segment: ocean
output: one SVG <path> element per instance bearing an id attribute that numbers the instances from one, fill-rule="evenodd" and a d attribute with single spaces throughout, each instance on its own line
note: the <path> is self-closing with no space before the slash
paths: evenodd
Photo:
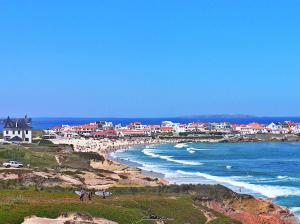
<path id="1" fill-rule="evenodd" d="M 61 125 L 79 125 L 86 124 L 91 122 L 100 121 L 110 121 L 114 124 L 120 124 L 125 125 L 135 121 L 139 121 L 145 124 L 159 124 L 163 121 L 172 121 L 178 123 L 203 122 L 227 122 L 239 124 L 246 124 L 254 122 L 265 124 L 269 124 L 272 122 L 276 122 L 291 121 L 300 122 L 300 117 L 258 117 L 236 118 L 209 117 L 189 118 L 130 118 L 65 118 L 67 117 L 61 118 L 53 118 L 32 118 L 32 125 L 34 130 L 41 130 L 50 128 L 54 126 Z M 0 130 L 4 129 L 3 128 L 3 124 L 0 123 Z"/>
<path id="2" fill-rule="evenodd" d="M 287 207 L 298 216 L 300 216 L 300 142 L 275 142 L 263 143 L 259 143 L 203 143 L 173 144 L 142 146 L 133 148 L 128 150 L 122 150 L 112 153 L 111 156 L 121 160 L 132 163 L 144 170 L 151 171 L 164 174 L 166 179 L 173 183 L 179 184 L 190 183 L 196 184 L 200 183 L 207 184 L 221 184 L 226 186 L 237 192 L 249 194 L 259 197 L 272 199 L 276 203 Z"/>

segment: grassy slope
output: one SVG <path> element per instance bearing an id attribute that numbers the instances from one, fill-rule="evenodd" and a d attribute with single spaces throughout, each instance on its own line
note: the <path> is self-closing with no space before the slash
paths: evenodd
<path id="1" fill-rule="evenodd" d="M 93 216 L 106 218 L 121 223 L 127 224 L 139 222 L 142 217 L 149 215 L 157 215 L 176 219 L 167 223 L 185 223 L 198 224 L 205 223 L 206 219 L 202 213 L 197 208 L 193 206 L 193 199 L 191 195 L 187 194 L 188 189 L 180 189 L 183 187 L 169 187 L 165 189 L 139 188 L 129 188 L 131 189 L 120 188 L 112 189 L 115 196 L 106 200 L 99 198 L 90 202 L 80 203 L 76 195 L 66 189 L 54 190 L 49 191 L 49 189 L 41 192 L 19 186 L 18 182 L 14 180 L 0 180 L 0 224 L 14 224 L 21 223 L 24 217 L 31 215 L 35 215 L 45 217 L 55 218 L 64 212 L 79 212 L 89 214 Z M 5 145 L 0 145 L 0 162 L 11 160 L 17 160 L 25 164 L 31 164 L 31 167 L 35 167 L 39 170 L 46 168 L 57 168 L 58 165 L 55 159 L 55 155 L 60 155 L 60 160 L 63 164 L 62 167 L 71 167 L 78 170 L 91 169 L 89 163 L 90 159 L 95 159 L 96 155 L 87 153 L 60 153 L 64 146 L 57 146 L 44 142 L 39 145 L 34 144 L 21 146 Z M 238 223 L 218 213 L 214 213 L 219 218 L 210 223 L 218 224 L 219 223 Z M 205 187 L 211 196 L 224 190 L 224 189 Z M 6 188 L 15 188 L 15 190 L 11 189 L 3 189 Z M 139 223 L 150 223 L 145 221 Z M 227 196 L 222 193 L 222 197 Z M 25 170 L 21 172 L 29 172 Z M 201 188 L 201 192 L 205 189 Z"/>
<path id="2" fill-rule="evenodd" d="M 206 222 L 205 216 L 196 208 L 193 205 L 192 197 L 186 194 L 154 193 L 118 194 L 105 200 L 99 197 L 95 198 L 91 201 L 80 202 L 77 195 L 67 191 L 59 192 L 49 192 L 45 191 L 41 192 L 30 190 L 1 190 L 0 193 L 1 202 L 0 207 L 0 219 L 2 224 L 14 224 L 21 223 L 24 217 L 31 215 L 36 215 L 42 217 L 56 218 L 61 214 L 65 212 L 76 212 L 85 213 L 93 216 L 106 218 L 117 222 L 121 224 L 140 223 L 153 223 L 148 221 L 139 222 L 143 217 L 151 215 L 156 215 L 170 218 L 175 220 L 167 222 L 174 224 L 190 223 L 193 224 L 201 224 Z M 226 224 L 227 223 L 238 223 L 215 212 L 218 219 L 211 222 L 215 224 L 220 223 Z"/>
<path id="3" fill-rule="evenodd" d="M 1 163 L 8 160 L 16 160 L 23 163 L 24 165 L 29 164 L 32 166 L 45 167 L 53 167 L 53 168 L 58 165 L 55 159 L 54 153 L 48 153 L 42 152 L 42 148 L 40 151 L 33 151 L 29 148 L 28 150 L 25 146 L 7 145 L 0 145 L 0 161 Z"/>
<path id="4" fill-rule="evenodd" d="M 15 160 L 21 162 L 25 165 L 29 164 L 33 167 L 41 169 L 48 168 L 57 168 L 58 164 L 55 158 L 56 155 L 60 155 L 60 162 L 62 162 L 61 167 L 69 167 L 77 169 L 90 169 L 90 159 L 96 159 L 101 160 L 101 158 L 98 154 L 92 153 L 60 153 L 68 146 L 61 146 L 50 144 L 46 142 L 42 142 L 42 144 L 10 145 L 0 145 L 0 163 L 10 160 Z"/>

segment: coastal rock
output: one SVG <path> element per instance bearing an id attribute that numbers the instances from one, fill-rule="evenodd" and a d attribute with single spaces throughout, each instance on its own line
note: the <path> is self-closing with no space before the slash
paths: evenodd
<path id="1" fill-rule="evenodd" d="M 287 209 L 277 205 L 269 201 L 264 200 L 255 198 L 240 198 L 238 199 L 234 199 L 230 201 L 224 201 L 222 202 L 214 200 L 207 199 L 198 201 L 198 203 L 232 218 L 241 222 L 244 224 L 300 224 L 299 219 Z"/>

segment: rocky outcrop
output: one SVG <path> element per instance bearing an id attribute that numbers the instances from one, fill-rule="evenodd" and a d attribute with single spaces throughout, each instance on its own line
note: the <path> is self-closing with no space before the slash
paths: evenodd
<path id="1" fill-rule="evenodd" d="M 221 213 L 234 219 L 239 221 L 244 224 L 298 224 L 300 223 L 297 217 L 286 208 L 277 205 L 269 201 L 264 200 L 251 197 L 247 198 L 240 197 L 230 200 L 219 201 L 207 198 L 197 198 L 195 201 L 196 204 L 200 204 Z"/>

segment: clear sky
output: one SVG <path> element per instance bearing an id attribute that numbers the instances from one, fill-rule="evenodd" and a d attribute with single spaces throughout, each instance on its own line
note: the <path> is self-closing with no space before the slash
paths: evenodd
<path id="1" fill-rule="evenodd" d="M 166 117 L 182 115 L 237 113 L 256 115 L 285 115 L 296 116 L 300 114 L 300 1 L 234 0 L 210 0 L 196 1 L 157 0 L 145 1 L 139 0 L 121 1 L 107 0 L 83 1 L 69 0 L 28 1 L 1 0 L 0 5 L 0 116 L 19 116 L 26 113 L 34 117 L 48 116 L 85 117 Z"/>

